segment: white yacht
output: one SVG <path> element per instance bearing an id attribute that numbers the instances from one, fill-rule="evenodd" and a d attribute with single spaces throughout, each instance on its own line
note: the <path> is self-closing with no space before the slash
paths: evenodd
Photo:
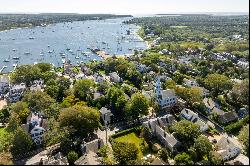
<path id="1" fill-rule="evenodd" d="M 19 60 L 19 57 L 13 57 L 14 60 Z"/>

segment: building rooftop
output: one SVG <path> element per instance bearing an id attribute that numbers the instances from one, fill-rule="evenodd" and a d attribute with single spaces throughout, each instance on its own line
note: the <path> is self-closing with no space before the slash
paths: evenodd
<path id="1" fill-rule="evenodd" d="M 3 83 L 9 83 L 9 78 L 5 76 L 1 76 L 3 77 L 0 77 L 0 82 Z"/>
<path id="2" fill-rule="evenodd" d="M 168 90 L 162 90 L 162 96 L 163 100 L 165 98 L 173 98 L 171 97 L 175 96 L 175 91 L 171 89 L 166 89 Z"/>
<path id="3" fill-rule="evenodd" d="M 105 107 L 103 107 L 99 110 L 101 113 L 102 114 L 112 114 L 110 110 Z"/>

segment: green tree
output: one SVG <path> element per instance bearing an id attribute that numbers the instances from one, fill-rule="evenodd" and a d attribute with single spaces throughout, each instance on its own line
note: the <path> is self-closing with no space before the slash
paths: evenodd
<path id="1" fill-rule="evenodd" d="M 164 83 L 166 84 L 163 84 L 164 87 L 162 88 L 167 89 L 175 89 L 176 85 L 175 81 L 171 80 L 168 80 Z"/>
<path id="2" fill-rule="evenodd" d="M 21 123 L 25 124 L 27 120 L 28 115 L 29 117 L 30 111 L 28 108 L 28 104 L 25 102 L 20 101 L 11 105 L 11 110 L 16 113 L 17 113 L 17 114 L 21 121 Z"/>
<path id="3" fill-rule="evenodd" d="M 223 160 L 221 156 L 218 152 L 214 151 L 210 151 L 209 155 L 208 156 L 208 160 L 209 160 L 211 165 L 222 165 L 223 164 Z"/>
<path id="4" fill-rule="evenodd" d="M 241 141 L 244 146 L 244 150 L 245 150 L 247 156 L 249 156 L 249 124 L 247 125 L 242 127 L 238 136 L 239 140 Z"/>
<path id="5" fill-rule="evenodd" d="M 54 119 L 56 118 L 50 118 L 48 121 L 49 130 L 45 132 L 43 136 L 43 140 L 46 146 L 50 146 L 61 142 L 63 138 L 67 133 L 66 131 L 60 128 L 59 123 L 59 122 Z"/>
<path id="6" fill-rule="evenodd" d="M 38 67 L 42 73 L 51 71 L 52 69 L 52 65 L 48 63 L 39 63 L 35 65 L 34 66 L 34 67 Z"/>
<path id="7" fill-rule="evenodd" d="M 238 83 L 233 86 L 232 93 L 232 98 L 233 102 L 235 102 L 239 104 L 248 105 L 249 105 L 249 79 L 246 79 L 244 80 L 240 83 Z"/>
<path id="8" fill-rule="evenodd" d="M 121 165 L 126 165 L 130 163 L 131 161 L 135 161 L 138 157 L 139 150 L 138 149 L 134 143 L 117 142 L 115 142 L 113 146 L 113 148 L 114 156 L 117 162 Z"/>
<path id="9" fill-rule="evenodd" d="M 109 83 L 105 82 L 101 82 L 103 83 L 99 83 L 97 86 L 97 91 L 99 91 L 101 93 L 106 94 L 108 89 L 110 88 L 110 87 Z"/>
<path id="10" fill-rule="evenodd" d="M 66 89 L 67 91 L 70 87 L 71 83 L 69 79 L 64 77 L 60 77 L 57 81 L 57 82 L 59 89 L 58 95 L 57 98 L 58 101 L 62 101 L 65 96 L 66 96 Z"/>
<path id="11" fill-rule="evenodd" d="M 88 98 L 92 96 L 92 90 L 94 87 L 94 82 L 92 80 L 88 79 L 82 79 L 84 80 L 80 80 L 76 82 L 73 88 L 74 90 L 74 95 L 81 100 L 87 101 Z"/>
<path id="12" fill-rule="evenodd" d="M 74 162 L 78 159 L 78 155 L 75 151 L 71 151 L 67 154 L 67 158 L 70 165 L 74 165 Z"/>
<path id="13" fill-rule="evenodd" d="M 67 127 L 69 130 L 71 134 L 78 136 L 86 136 L 90 133 L 91 133 L 96 129 L 98 128 L 99 124 L 100 116 L 98 111 L 92 108 L 84 106 L 75 105 L 75 106 L 68 108 L 63 109 L 61 112 L 59 116 L 59 123 L 61 127 Z"/>
<path id="14" fill-rule="evenodd" d="M 48 95 L 47 93 L 40 91 L 37 91 L 33 92 L 27 92 L 22 99 L 22 101 L 26 102 L 27 104 L 28 102 L 29 107 L 31 107 L 34 111 L 41 112 L 45 111 L 45 110 L 50 108 L 51 105 L 55 103 L 55 100 Z"/>
<path id="15" fill-rule="evenodd" d="M 107 145 L 103 146 L 101 149 L 100 148 L 98 152 L 100 156 L 105 158 L 106 156 L 107 158 L 109 154 L 108 154 L 110 151 L 111 150 L 109 146 Z"/>
<path id="16" fill-rule="evenodd" d="M 143 94 L 139 93 L 136 93 L 132 95 L 131 100 L 129 107 L 129 113 L 128 113 L 131 118 L 134 119 L 140 119 L 138 118 L 142 115 L 147 115 L 148 113 L 149 104 L 147 99 Z"/>
<path id="17" fill-rule="evenodd" d="M 115 109 L 117 115 L 119 116 L 123 116 L 124 114 L 124 106 L 126 105 L 127 101 L 125 97 L 124 92 L 120 89 L 117 88 L 113 86 L 114 87 L 109 88 L 106 95 L 107 102 L 108 102 L 112 109 Z"/>
<path id="18" fill-rule="evenodd" d="M 189 104 L 193 104 L 195 102 L 201 102 L 202 96 L 201 97 L 201 92 L 199 88 L 194 88 L 196 87 L 192 88 L 176 87 L 175 90 L 177 95 L 179 96 L 188 102 Z"/>
<path id="19" fill-rule="evenodd" d="M 17 67 L 15 71 L 11 74 L 11 81 L 14 83 L 24 83 L 27 85 L 25 86 L 30 86 L 33 81 L 39 79 L 41 75 L 41 72 L 39 68 L 37 67 L 35 67 L 31 65 L 22 65 L 18 67 Z"/>
<path id="20" fill-rule="evenodd" d="M 130 82 L 136 87 L 140 89 L 141 88 L 142 80 L 142 74 L 135 69 L 129 69 L 126 74 L 125 78 Z"/>
<path id="21" fill-rule="evenodd" d="M 193 144 L 195 139 L 201 134 L 199 126 L 187 120 L 182 120 L 174 124 L 171 128 L 177 133 L 178 137 L 183 144 L 187 146 L 189 146 Z"/>
<path id="22" fill-rule="evenodd" d="M 187 153 L 180 153 L 182 154 L 177 154 L 174 158 L 176 166 L 177 165 L 193 165 L 194 163 L 191 158 Z"/>
<path id="23" fill-rule="evenodd" d="M 19 155 L 20 154 L 24 154 L 22 153 L 27 152 L 31 150 L 32 146 L 32 140 L 29 134 L 25 132 L 22 128 L 18 128 L 14 135 L 12 142 L 11 152 L 13 156 Z"/>
<path id="24" fill-rule="evenodd" d="M 225 90 L 227 90 L 231 89 L 232 85 L 232 84 L 229 78 L 226 76 L 219 74 L 209 74 L 205 80 L 204 81 L 206 87 L 213 92 L 216 96 L 221 93 Z"/>
<path id="25" fill-rule="evenodd" d="M 197 156 L 199 159 L 203 159 L 203 157 L 207 157 L 208 156 L 210 151 L 212 151 L 213 147 L 212 149 L 212 145 L 211 143 L 208 139 L 207 137 L 201 135 L 200 137 L 199 135 L 199 137 L 195 139 L 194 144 L 193 146 L 197 154 Z"/>
<path id="26" fill-rule="evenodd" d="M 20 128 L 21 122 L 21 121 L 18 115 L 18 114 L 13 112 L 11 115 L 6 129 L 7 129 L 8 132 L 13 132 L 17 130 L 18 128 L 19 126 Z"/>
<path id="27" fill-rule="evenodd" d="M 84 101 L 80 101 L 77 97 L 76 99 L 74 95 L 70 95 L 68 96 L 67 97 L 63 99 L 63 101 L 60 106 L 63 108 L 66 108 L 71 107 L 75 105 L 87 106 L 85 105 L 87 105 Z"/>
<path id="28" fill-rule="evenodd" d="M 56 85 L 46 85 L 45 90 L 45 92 L 49 95 L 51 95 L 49 96 L 55 99 L 57 99 L 59 92 L 59 87 Z"/>
<path id="29" fill-rule="evenodd" d="M 162 148 L 162 149 L 158 151 L 158 154 L 161 159 L 166 162 L 167 160 L 168 162 L 168 158 L 169 154 L 166 148 Z"/>
<path id="30" fill-rule="evenodd" d="M 4 107 L 4 108 L 0 110 L 0 122 L 2 123 L 6 123 L 10 116 L 9 108 L 8 107 Z"/>

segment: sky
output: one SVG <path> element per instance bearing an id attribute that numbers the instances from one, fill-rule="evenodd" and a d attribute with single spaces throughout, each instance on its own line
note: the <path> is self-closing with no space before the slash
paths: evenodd
<path id="1" fill-rule="evenodd" d="M 188 13 L 221 12 L 249 12 L 249 0 L 0 0 L 0 13 L 80 13 L 85 14 L 96 13 L 103 14 L 101 13 L 122 14 L 149 14 L 184 13 Z"/>

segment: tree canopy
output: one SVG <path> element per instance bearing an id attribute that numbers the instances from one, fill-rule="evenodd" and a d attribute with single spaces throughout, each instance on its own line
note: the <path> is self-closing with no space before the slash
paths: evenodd
<path id="1" fill-rule="evenodd" d="M 113 148 L 114 156 L 117 162 L 121 165 L 128 165 L 132 162 L 136 160 L 137 160 L 139 151 L 135 144 L 133 143 L 119 142 L 115 142 Z"/>
<path id="2" fill-rule="evenodd" d="M 92 108 L 86 106 L 82 106 L 76 105 L 75 106 L 63 109 L 60 114 L 59 117 L 59 123 L 61 127 L 67 127 L 65 128 L 69 129 L 70 133 L 77 136 L 82 136 L 86 137 L 89 133 L 91 133 L 96 129 L 97 129 L 99 125 L 100 115 L 98 111 Z"/>
<path id="3" fill-rule="evenodd" d="M 86 99 L 92 98 L 92 91 L 94 87 L 94 85 L 95 85 L 93 81 L 89 79 L 82 79 L 84 80 L 80 80 L 75 83 L 73 88 L 74 90 L 74 95 L 81 100 L 86 101 L 88 100 Z"/>
<path id="4" fill-rule="evenodd" d="M 194 144 L 193 146 L 196 152 L 199 159 L 203 159 L 203 157 L 207 157 L 209 155 L 210 151 L 212 151 L 213 148 L 211 143 L 208 139 L 207 137 L 201 135 L 200 137 L 199 135 L 199 137 L 195 139 Z"/>
<path id="5" fill-rule="evenodd" d="M 33 92 L 29 91 L 31 92 L 28 92 L 23 96 L 22 101 L 26 102 L 32 110 L 33 111 L 41 112 L 45 112 L 47 109 L 51 108 L 51 107 L 55 102 L 56 101 L 52 98 L 46 93 L 41 91 L 37 91 Z"/>
<path id="6" fill-rule="evenodd" d="M 136 93 L 132 95 L 131 100 L 129 105 L 129 109 L 128 114 L 132 119 L 137 119 L 142 115 L 147 115 L 148 113 L 149 103 L 147 99 L 143 94 L 139 93 Z"/>
<path id="7" fill-rule="evenodd" d="M 204 81 L 206 87 L 210 90 L 216 95 L 220 94 L 221 93 L 225 90 L 230 90 L 232 86 L 232 84 L 229 78 L 226 76 L 219 74 L 209 74 L 205 80 Z"/>
<path id="8" fill-rule="evenodd" d="M 193 145 L 194 141 L 201 133 L 200 134 L 200 129 L 198 125 L 191 122 L 187 120 L 182 120 L 176 123 L 171 127 L 177 134 L 177 135 L 181 142 L 188 146 Z"/>
<path id="9" fill-rule="evenodd" d="M 32 140 L 29 134 L 25 132 L 22 128 L 18 128 L 14 135 L 12 142 L 13 147 L 12 145 L 11 149 L 12 155 L 16 155 L 23 154 L 25 152 L 29 151 L 32 147 Z"/>

